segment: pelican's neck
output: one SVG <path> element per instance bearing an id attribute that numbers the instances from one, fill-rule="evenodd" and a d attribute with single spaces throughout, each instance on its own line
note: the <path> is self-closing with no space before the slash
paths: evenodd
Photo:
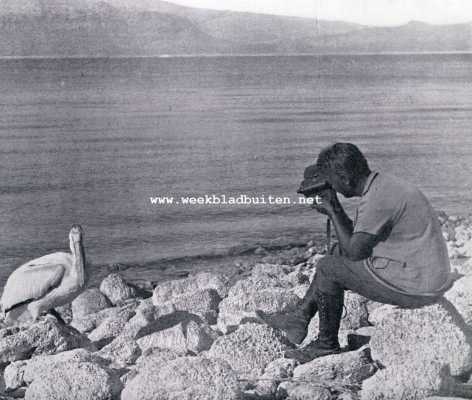
<path id="1" fill-rule="evenodd" d="M 73 242 L 71 241 L 70 245 L 71 247 L 72 255 L 74 258 L 74 262 L 73 267 L 78 277 L 80 284 L 83 285 L 85 284 L 85 255 L 83 245 L 81 241 L 77 242 Z"/>

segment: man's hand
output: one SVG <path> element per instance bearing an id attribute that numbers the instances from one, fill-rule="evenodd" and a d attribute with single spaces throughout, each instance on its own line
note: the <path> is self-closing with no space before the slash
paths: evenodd
<path id="1" fill-rule="evenodd" d="M 341 208 L 341 206 L 336 193 L 333 189 L 326 189 L 318 194 L 318 195 L 314 197 L 314 201 L 312 207 L 313 208 L 320 213 L 329 216 L 331 216 L 337 211 Z"/>

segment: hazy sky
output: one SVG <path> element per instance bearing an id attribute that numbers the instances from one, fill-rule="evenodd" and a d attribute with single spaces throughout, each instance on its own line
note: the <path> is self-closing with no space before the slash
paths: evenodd
<path id="1" fill-rule="evenodd" d="M 321 19 L 354 21 L 363 24 L 378 25 L 390 25 L 401 24 L 411 20 L 418 20 L 433 23 L 445 23 L 472 22 L 472 0 L 168 0 L 174 3 L 195 7 L 219 9 L 229 9 L 234 10 L 309 17 L 317 16 Z"/>

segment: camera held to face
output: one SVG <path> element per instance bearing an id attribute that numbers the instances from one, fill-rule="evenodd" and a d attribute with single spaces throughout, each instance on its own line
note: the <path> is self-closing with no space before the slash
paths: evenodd
<path id="1" fill-rule="evenodd" d="M 323 191 L 331 188 L 331 186 L 325 179 L 322 175 L 319 169 L 316 165 L 310 165 L 305 169 L 304 174 L 304 178 L 299 187 L 297 192 L 307 197 L 314 197 Z"/>

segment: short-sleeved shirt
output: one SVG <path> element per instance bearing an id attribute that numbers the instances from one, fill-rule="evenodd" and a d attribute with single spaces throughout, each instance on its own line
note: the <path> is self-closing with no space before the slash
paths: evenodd
<path id="1" fill-rule="evenodd" d="M 365 260 L 366 265 L 375 275 L 388 284 L 404 292 L 414 294 L 439 293 L 445 289 L 450 279 L 450 264 L 446 245 L 437 216 L 429 202 L 420 190 L 408 183 L 387 174 L 372 172 L 367 179 L 357 212 L 354 227 L 354 233 L 362 232 L 377 236 L 378 241 L 374 248 L 371 256 Z"/>

